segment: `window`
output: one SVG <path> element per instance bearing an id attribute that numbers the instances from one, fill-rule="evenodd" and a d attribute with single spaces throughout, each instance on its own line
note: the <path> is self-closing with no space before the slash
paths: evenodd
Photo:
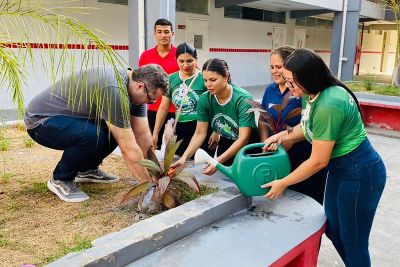
<path id="1" fill-rule="evenodd" d="M 189 0 L 191 1 L 185 0 L 176 0 L 176 11 L 179 12 L 191 13 L 208 15 L 208 0 Z"/>
<path id="2" fill-rule="evenodd" d="M 324 28 L 331 29 L 333 26 L 333 21 L 328 19 L 324 19 L 315 17 L 306 17 L 304 18 L 300 18 L 296 19 L 295 25 L 298 26 L 311 27 Z"/>
<path id="3" fill-rule="evenodd" d="M 128 5 L 128 0 L 98 0 L 98 2 L 109 3 L 113 4 Z"/>
<path id="4" fill-rule="evenodd" d="M 276 12 L 272 11 L 253 8 L 237 6 L 233 5 L 235 6 L 229 6 L 224 8 L 224 17 L 233 18 L 247 19 L 252 20 L 262 21 L 278 23 L 285 23 L 286 21 L 286 12 Z"/>

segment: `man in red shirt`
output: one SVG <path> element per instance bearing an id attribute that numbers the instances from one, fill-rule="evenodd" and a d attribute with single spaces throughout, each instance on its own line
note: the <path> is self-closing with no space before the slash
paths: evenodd
<path id="1" fill-rule="evenodd" d="M 176 59 L 176 48 L 171 44 L 174 33 L 172 23 L 166 19 L 161 18 L 156 21 L 154 27 L 154 35 L 157 42 L 157 45 L 153 48 L 147 50 L 142 53 L 139 60 L 139 67 L 151 63 L 160 65 L 168 74 L 170 74 L 179 70 Z M 162 99 L 160 96 L 154 104 L 148 104 L 148 119 L 151 132 L 153 131 L 154 126 L 158 109 Z M 167 119 L 174 118 L 175 108 L 171 102 Z M 158 145 L 157 143 L 159 149 L 161 146 L 163 133 L 164 131 L 164 125 L 159 134 Z"/>

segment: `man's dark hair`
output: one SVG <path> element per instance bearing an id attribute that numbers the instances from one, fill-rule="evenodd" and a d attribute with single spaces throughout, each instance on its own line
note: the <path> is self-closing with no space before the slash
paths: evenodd
<path id="1" fill-rule="evenodd" d="M 137 82 L 143 82 L 146 84 L 147 88 L 150 92 L 154 92 L 158 89 L 161 89 L 163 96 L 167 94 L 169 87 L 169 81 L 167 73 L 163 69 L 162 67 L 156 64 L 147 64 L 132 71 L 132 79 Z"/>
<path id="2" fill-rule="evenodd" d="M 159 25 L 166 26 L 170 26 L 171 28 L 171 32 L 173 31 L 173 27 L 172 23 L 168 20 L 163 18 L 161 18 L 157 20 L 154 25 L 154 31 L 156 30 L 156 26 Z"/>

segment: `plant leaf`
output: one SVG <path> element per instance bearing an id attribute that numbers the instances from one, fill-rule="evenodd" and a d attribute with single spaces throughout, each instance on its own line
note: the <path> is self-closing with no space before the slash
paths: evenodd
<path id="1" fill-rule="evenodd" d="M 142 183 L 138 185 L 132 189 L 126 194 L 123 197 L 121 201 L 121 203 L 123 203 L 144 192 L 150 188 L 150 187 L 154 185 L 154 183 L 153 183 L 149 181 Z"/>
<path id="2" fill-rule="evenodd" d="M 171 180 L 169 176 L 165 176 L 160 179 L 159 178 L 158 185 L 158 186 L 160 190 L 160 193 L 162 196 L 167 189 L 171 181 Z"/>
<path id="3" fill-rule="evenodd" d="M 174 179 L 182 181 L 189 185 L 192 188 L 197 192 L 200 193 L 200 188 L 199 184 L 197 180 L 193 174 L 186 171 L 183 171 L 181 172 L 175 176 L 174 175 Z"/>
<path id="4" fill-rule="evenodd" d="M 170 166 L 172 163 L 175 153 L 182 141 L 183 140 L 176 142 L 176 136 L 175 136 L 170 139 L 166 146 L 164 160 L 164 172 L 166 172 L 168 171 Z"/>
<path id="5" fill-rule="evenodd" d="M 292 110 L 286 115 L 285 120 L 288 120 L 294 117 L 301 115 L 301 110 L 303 110 L 299 107 L 296 108 Z"/>
<path id="6" fill-rule="evenodd" d="M 165 192 L 162 197 L 162 202 L 166 207 L 170 209 L 176 207 L 177 205 L 174 195 L 170 192 L 170 190 L 165 191 Z"/>
<path id="7" fill-rule="evenodd" d="M 144 167 L 152 174 L 156 176 L 163 172 L 160 166 L 156 164 L 156 163 L 149 159 L 145 159 L 137 161 L 137 163 Z"/>
<path id="8" fill-rule="evenodd" d="M 162 171 L 162 168 L 155 154 L 151 148 L 149 148 L 147 152 L 147 158 L 155 163 L 157 164 L 155 165 L 159 165 L 158 166 Z"/>

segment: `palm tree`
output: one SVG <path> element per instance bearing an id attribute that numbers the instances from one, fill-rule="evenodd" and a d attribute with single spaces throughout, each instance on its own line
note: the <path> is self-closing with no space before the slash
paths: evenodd
<path id="1" fill-rule="evenodd" d="M 53 83 L 59 79 L 77 70 L 75 64 L 79 62 L 79 70 L 84 70 L 94 65 L 112 65 L 119 80 L 121 91 L 123 87 L 122 80 L 117 70 L 119 66 L 126 65 L 125 61 L 97 34 L 105 34 L 98 30 L 92 30 L 86 25 L 73 17 L 61 14 L 59 10 L 74 12 L 78 14 L 87 14 L 87 7 L 71 7 L 71 3 L 77 0 L 70 0 L 58 2 L 54 1 L 32 0 L 0 0 L 0 87 L 10 90 L 12 97 L 11 101 L 18 106 L 19 115 L 23 114 L 24 101 L 23 88 L 26 80 L 24 69 L 30 63 L 34 69 L 36 64 L 41 64 L 47 71 Z M 32 42 L 36 42 L 35 48 L 39 48 L 40 54 L 33 52 Z M 71 43 L 76 44 L 80 49 L 72 49 Z M 128 107 L 123 107 L 124 111 L 128 112 Z M 103 102 L 99 98 L 93 101 Z"/>

